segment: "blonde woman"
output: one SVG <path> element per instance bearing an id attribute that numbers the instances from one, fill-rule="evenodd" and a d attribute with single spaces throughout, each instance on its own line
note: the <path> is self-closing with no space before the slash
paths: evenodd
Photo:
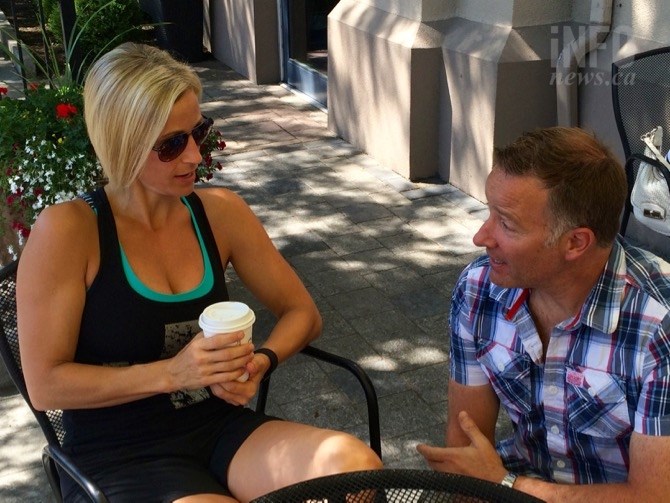
<path id="1" fill-rule="evenodd" d="M 85 116 L 90 138 L 110 183 L 105 187 L 77 200 L 49 207 L 39 216 L 20 260 L 17 289 L 19 333 L 25 375 L 32 403 L 37 409 L 63 409 L 66 434 L 64 446 L 82 468 L 96 480 L 111 501 L 244 502 L 275 489 L 309 478 L 345 471 L 381 468 L 381 461 L 363 442 L 348 434 L 297 424 L 258 414 L 244 406 L 253 398 L 264 375 L 320 335 L 321 318 L 306 289 L 273 245 L 256 217 L 242 199 L 224 188 L 194 190 L 195 170 L 201 159 L 199 148 L 213 122 L 202 116 L 199 105 L 201 85 L 192 69 L 153 47 L 125 43 L 102 57 L 92 68 L 85 83 Z M 249 290 L 277 316 L 277 322 L 260 352 L 250 344 L 228 346 L 242 337 L 241 332 L 204 339 L 196 318 L 206 305 L 228 299 L 223 272 L 232 265 Z M 80 501 L 84 496 L 65 476 L 62 484 L 66 501 Z M 251 375 L 247 382 L 235 381 L 246 371 Z"/>

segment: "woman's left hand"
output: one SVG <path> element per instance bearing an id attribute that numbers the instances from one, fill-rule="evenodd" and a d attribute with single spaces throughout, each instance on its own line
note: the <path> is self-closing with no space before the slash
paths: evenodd
<path id="1" fill-rule="evenodd" d="M 234 380 L 211 385 L 210 389 L 215 396 L 233 405 L 247 405 L 257 393 L 264 374 L 263 370 L 263 366 L 268 359 L 254 354 L 254 359 L 246 365 L 246 369 L 250 377 L 244 382 Z"/>

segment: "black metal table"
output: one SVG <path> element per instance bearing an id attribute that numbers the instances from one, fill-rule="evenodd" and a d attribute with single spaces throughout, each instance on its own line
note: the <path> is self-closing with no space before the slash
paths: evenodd
<path id="1" fill-rule="evenodd" d="M 460 475 L 440 473 L 427 470 L 393 469 L 384 469 L 376 471 L 362 471 L 346 473 L 313 479 L 286 487 L 255 499 L 252 503 L 432 503 L 461 502 L 532 503 L 542 502 L 539 499 L 499 484 Z"/>

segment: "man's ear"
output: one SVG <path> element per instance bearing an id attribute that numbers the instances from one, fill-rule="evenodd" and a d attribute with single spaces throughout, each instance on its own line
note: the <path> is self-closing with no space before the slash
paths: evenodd
<path id="1" fill-rule="evenodd" d="M 596 245 L 596 239 L 595 235 L 591 229 L 584 227 L 579 227 L 571 230 L 565 235 L 564 249 L 565 259 L 569 261 L 575 260 L 580 257 L 592 247 Z"/>

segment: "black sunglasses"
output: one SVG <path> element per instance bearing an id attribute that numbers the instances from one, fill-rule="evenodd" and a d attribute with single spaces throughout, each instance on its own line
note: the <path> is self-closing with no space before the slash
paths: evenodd
<path id="1" fill-rule="evenodd" d="M 192 136 L 196 144 L 200 146 L 204 141 L 208 135 L 213 125 L 214 120 L 203 116 L 203 120 L 189 132 L 179 133 L 164 140 L 151 149 L 157 151 L 159 160 L 163 162 L 169 162 L 177 158 L 186 148 L 189 136 Z"/>

